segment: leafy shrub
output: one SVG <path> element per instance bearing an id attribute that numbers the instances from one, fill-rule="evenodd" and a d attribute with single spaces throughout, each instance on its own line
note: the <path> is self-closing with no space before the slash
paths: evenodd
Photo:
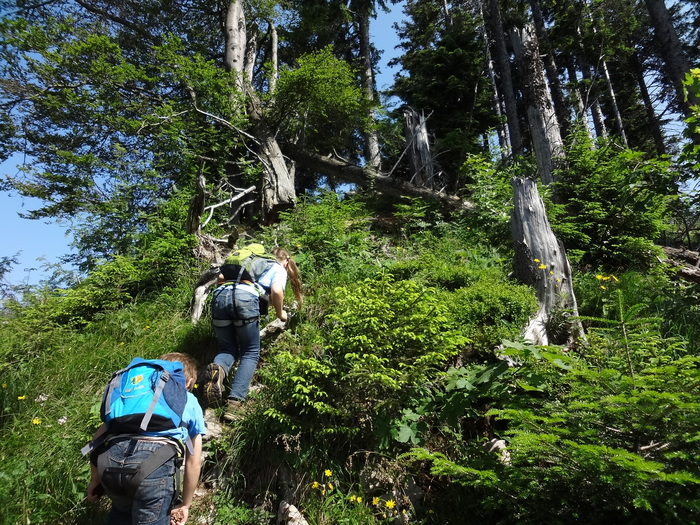
<path id="1" fill-rule="evenodd" d="M 300 252 L 306 256 L 302 269 L 307 274 L 311 273 L 323 275 L 325 272 L 346 273 L 348 264 L 357 265 L 357 260 L 372 260 L 373 256 L 367 237 L 368 213 L 361 201 L 350 199 L 340 200 L 336 193 L 326 192 L 313 199 L 309 197 L 301 198 L 296 209 L 282 213 L 285 223 L 278 234 L 278 243 L 289 247 L 292 253 Z M 353 271 L 345 279 L 351 280 L 358 277 Z"/>
<path id="2" fill-rule="evenodd" d="M 502 255 L 495 249 L 478 245 L 465 245 L 464 241 L 454 236 L 439 238 L 427 234 L 415 255 L 406 250 L 399 251 L 400 258 L 389 266 L 391 273 L 399 280 L 416 280 L 430 286 L 435 286 L 450 291 L 469 286 L 479 280 L 486 278 L 494 281 L 504 278 L 502 267 Z"/>
<path id="3" fill-rule="evenodd" d="M 473 284 L 457 290 L 444 299 L 450 302 L 450 308 L 457 324 L 462 327 L 463 333 L 471 340 L 473 348 L 480 352 L 495 348 L 504 339 L 516 339 L 530 317 L 537 311 L 538 303 L 534 293 L 530 287 L 509 282 L 484 272 L 481 279 L 476 279 Z"/>
<path id="4" fill-rule="evenodd" d="M 322 434 L 341 434 L 365 446 L 389 446 L 389 423 L 415 393 L 443 373 L 449 358 L 457 354 L 466 343 L 466 339 L 452 328 L 446 306 L 435 291 L 411 281 L 395 281 L 387 277 L 380 281 L 367 280 L 350 287 L 340 287 L 335 290 L 335 307 L 326 319 L 327 325 L 321 344 L 296 354 L 281 352 L 274 357 L 265 376 L 280 403 L 269 414 L 289 426 L 290 430 Z M 377 414 L 372 420 L 362 414 Z M 323 427 L 318 426 L 322 416 L 325 420 Z"/>
<path id="5" fill-rule="evenodd" d="M 567 253 L 573 262 L 612 270 L 622 267 L 644 269 L 654 262 L 659 252 L 654 243 L 665 229 L 670 195 L 675 192 L 674 175 L 667 160 L 646 159 L 642 153 L 631 150 L 618 150 L 612 144 L 594 149 L 585 135 L 578 135 L 568 150 L 567 167 L 557 172 L 557 182 L 553 184 L 553 193 L 561 204 L 550 205 L 552 228 L 567 248 Z"/>

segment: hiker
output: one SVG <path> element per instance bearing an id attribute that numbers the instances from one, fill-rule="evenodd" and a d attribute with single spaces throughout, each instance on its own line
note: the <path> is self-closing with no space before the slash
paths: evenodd
<path id="1" fill-rule="evenodd" d="M 139 524 L 168 525 L 182 525 L 186 523 L 201 469 L 202 435 L 206 433 L 202 410 L 195 396 L 191 392 L 197 379 L 197 363 L 192 357 L 181 353 L 167 353 L 159 358 L 160 362 L 174 363 L 184 375 L 182 380 L 185 390 L 176 390 L 183 406 L 180 425 L 168 430 L 127 434 L 112 434 L 111 427 L 118 427 L 116 420 L 102 424 L 95 434 L 94 441 L 83 450 L 91 453 L 91 479 L 87 491 L 87 501 L 97 501 L 104 492 L 113 502 L 107 520 L 107 525 L 135 525 Z M 184 482 L 180 502 L 178 496 L 180 489 L 180 468 L 184 455 Z M 136 384 L 143 381 L 143 375 L 128 376 L 126 384 Z M 137 358 L 131 362 L 134 366 L 151 362 Z M 155 470 L 148 474 L 137 470 L 143 469 L 149 470 L 155 466 Z M 144 478 L 139 482 L 133 482 L 140 474 Z M 174 382 L 172 375 L 163 383 Z M 148 420 L 157 420 L 157 416 L 151 416 Z M 136 418 L 141 422 L 141 413 Z"/>
<path id="2" fill-rule="evenodd" d="M 239 363 L 230 386 L 224 420 L 236 421 L 246 397 L 260 356 L 260 315 L 267 315 L 266 293 L 278 319 L 286 323 L 288 316 L 283 307 L 285 286 L 289 277 L 298 304 L 302 303 L 300 274 L 297 265 L 287 250 L 279 247 L 272 250 L 271 257 L 259 275 L 252 275 L 245 269 L 246 265 L 224 263 L 220 270 L 218 285 L 212 296 L 212 318 L 220 352 L 207 368 L 204 380 L 204 392 L 209 406 L 220 406 L 224 404 L 224 382 L 235 362 Z"/>

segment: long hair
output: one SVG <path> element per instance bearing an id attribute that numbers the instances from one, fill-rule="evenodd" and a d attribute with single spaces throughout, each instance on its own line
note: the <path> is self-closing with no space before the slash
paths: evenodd
<path id="1" fill-rule="evenodd" d="M 302 284 L 299 270 L 289 251 L 284 248 L 277 247 L 272 250 L 272 254 L 276 257 L 277 261 L 281 263 L 286 260 L 287 262 L 287 272 L 289 280 L 290 280 L 295 297 L 300 306 L 303 302 L 302 291 Z"/>

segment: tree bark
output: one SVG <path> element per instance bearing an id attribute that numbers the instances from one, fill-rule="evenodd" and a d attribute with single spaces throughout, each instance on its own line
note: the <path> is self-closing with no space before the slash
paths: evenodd
<path id="1" fill-rule="evenodd" d="M 227 71 L 238 73 L 235 80 L 237 88 L 240 92 L 244 92 L 243 79 L 240 74 L 244 71 L 244 62 L 246 46 L 246 34 L 245 19 L 242 2 L 241 0 L 232 0 L 229 4 L 227 11 L 225 23 L 225 41 L 224 64 Z"/>
<path id="2" fill-rule="evenodd" d="M 607 138 L 608 134 L 604 119 L 603 113 L 600 107 L 598 95 L 598 89 L 595 84 L 596 80 L 591 73 L 591 67 L 585 57 L 585 51 L 583 46 L 581 26 L 577 26 L 576 30 L 577 42 L 579 48 L 579 52 L 577 56 L 579 63 L 579 67 L 583 80 L 588 84 L 584 101 L 585 107 L 590 108 L 593 122 L 597 137 L 603 138 Z"/>
<path id="3" fill-rule="evenodd" d="M 570 85 L 572 85 L 571 93 L 575 100 L 577 111 L 576 117 L 583 127 L 588 137 L 592 139 L 593 137 L 588 118 L 588 112 L 585 104 L 584 103 L 584 96 L 581 89 L 573 59 L 570 56 L 566 66 Z"/>
<path id="4" fill-rule="evenodd" d="M 404 112 L 406 131 L 406 138 L 409 160 L 409 164 L 411 168 L 411 183 L 417 186 L 433 189 L 434 173 L 434 165 L 429 145 L 425 115 L 418 115 L 413 109 L 409 109 Z"/>
<path id="5" fill-rule="evenodd" d="M 261 183 L 261 209 L 264 222 L 269 224 L 277 220 L 279 212 L 293 206 L 296 201 L 293 172 L 288 169 L 274 134 L 265 121 L 265 116 L 259 96 L 251 86 L 252 66 L 246 66 L 254 63 L 254 39 L 248 39 L 242 3 L 240 0 L 232 0 L 229 5 L 226 20 L 226 44 L 225 63 L 228 70 L 236 73 L 237 86 L 246 96 L 249 114 L 258 144 L 257 156 L 263 167 L 263 175 Z M 276 56 L 276 49 L 272 54 Z"/>
<path id="6" fill-rule="evenodd" d="M 542 58 L 549 83 L 554 110 L 561 129 L 561 133 L 564 137 L 568 136 L 571 123 L 570 110 L 565 98 L 558 72 L 558 68 L 551 49 L 541 8 L 540 0 L 530 0 L 530 4 L 532 11 L 537 38 L 544 51 Z"/>
<path id="7" fill-rule="evenodd" d="M 693 116 L 691 106 L 700 105 L 700 101 L 694 93 L 687 93 L 687 98 L 683 83 L 686 75 L 690 69 L 688 60 L 683 50 L 672 22 L 670 14 L 663 0 L 645 0 L 655 30 L 654 35 L 658 41 L 667 67 L 667 73 L 676 93 L 676 101 L 686 117 Z M 696 145 L 698 136 L 694 138 Z"/>
<path id="8" fill-rule="evenodd" d="M 360 187 L 395 196 L 413 196 L 439 203 L 448 210 L 468 210 L 473 209 L 473 204 L 457 196 L 418 187 L 408 182 L 378 172 L 366 166 L 362 167 L 333 157 L 327 157 L 312 153 L 292 144 L 284 143 L 282 147 L 285 155 L 300 165 L 324 174 L 339 181 L 356 184 Z"/>
<path id="9" fill-rule="evenodd" d="M 510 67 L 510 62 L 506 46 L 504 30 L 498 0 L 489 0 L 491 36 L 495 51 L 497 69 L 501 84 L 501 91 L 503 95 L 510 142 L 513 156 L 520 156 L 523 152 L 523 144 L 518 115 L 516 97 Z"/>
<path id="10" fill-rule="evenodd" d="M 502 120 L 503 111 L 502 110 L 501 98 L 499 92 L 495 67 L 492 54 L 490 50 L 488 33 L 485 29 L 482 33 L 485 45 L 484 48 L 486 56 L 486 62 L 488 70 L 488 75 L 491 82 L 491 91 L 493 102 L 493 106 L 498 118 L 498 124 L 496 130 L 499 142 L 500 151 L 499 154 L 504 161 L 507 156 L 507 152 L 510 145 L 506 128 Z M 481 19 L 482 26 L 486 27 L 486 23 L 483 10 L 483 3 L 479 1 L 479 12 Z"/>
<path id="11" fill-rule="evenodd" d="M 358 14 L 358 18 L 360 38 L 360 51 L 363 67 L 363 80 L 366 95 L 369 101 L 374 102 L 375 98 L 374 83 L 374 73 L 371 56 L 370 33 L 370 19 L 371 3 L 367 3 L 366 7 L 364 3 L 360 7 Z M 380 152 L 378 139 L 376 130 L 373 126 L 365 132 L 365 157 L 367 165 L 378 170 L 380 167 Z M 376 120 L 374 108 L 370 108 L 369 115 L 371 123 L 374 124 Z"/>
<path id="12" fill-rule="evenodd" d="M 535 288 L 539 304 L 539 311 L 524 330 L 524 337 L 534 344 L 542 345 L 555 344 L 566 344 L 571 347 L 577 339 L 584 339 L 583 330 L 576 319 L 578 312 L 573 286 L 570 266 L 563 246 L 552 231 L 546 215 L 544 204 L 538 192 L 536 183 L 532 180 L 516 178 L 511 181 L 514 189 L 514 208 L 511 220 L 511 226 L 515 250 L 514 275 L 516 279 Z"/>
<path id="13" fill-rule="evenodd" d="M 630 67 L 634 72 L 640 92 L 645 108 L 649 125 L 656 149 L 658 155 L 663 155 L 667 152 L 661 128 L 659 124 L 659 120 L 656 114 L 652 100 L 646 84 L 644 70 L 642 63 L 640 62 L 638 54 L 635 51 L 630 58 Z"/>
<path id="14" fill-rule="evenodd" d="M 524 95 L 533 143 L 542 182 L 548 184 L 554 181 L 554 171 L 565 155 L 559 125 L 554 111 L 550 93 L 545 79 L 542 61 L 540 57 L 538 44 L 534 29 L 531 24 L 525 24 L 522 30 L 515 30 L 511 32 L 512 42 L 518 62 L 518 67 L 522 78 Z"/>

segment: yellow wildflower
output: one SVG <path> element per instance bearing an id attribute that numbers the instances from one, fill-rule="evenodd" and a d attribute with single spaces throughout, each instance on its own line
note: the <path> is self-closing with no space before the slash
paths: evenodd
<path id="1" fill-rule="evenodd" d="M 32 419 L 32 424 L 36 425 L 40 425 L 41 423 L 41 419 L 35 417 L 35 418 Z"/>
<path id="2" fill-rule="evenodd" d="M 17 399 L 20 400 L 25 400 L 27 396 L 25 395 L 21 395 L 23 396 L 18 396 Z"/>
<path id="3" fill-rule="evenodd" d="M 362 503 L 362 497 L 358 496 L 357 498 L 357 502 L 360 503 Z"/>
<path id="4" fill-rule="evenodd" d="M 604 286 L 602 285 L 599 287 L 603 290 L 607 290 L 608 289 Z"/>
<path id="5" fill-rule="evenodd" d="M 330 481 L 328 484 L 328 488 L 329 490 L 333 490 L 334 487 L 332 483 Z"/>
<path id="6" fill-rule="evenodd" d="M 396 504 L 394 500 L 389 500 L 385 502 L 385 506 L 389 509 L 393 509 L 394 508 Z"/>
<path id="7" fill-rule="evenodd" d="M 540 260 L 537 258 L 536 258 L 532 260 L 536 263 L 540 263 Z"/>
<path id="8" fill-rule="evenodd" d="M 354 495 L 352 495 L 349 497 L 350 501 L 355 502 L 357 499 L 358 498 Z"/>
<path id="9" fill-rule="evenodd" d="M 314 481 L 312 484 L 312 488 L 315 489 L 319 488 L 320 485 L 319 484 L 317 481 Z"/>
<path id="10" fill-rule="evenodd" d="M 611 275 L 611 277 L 614 281 L 619 282 L 619 280 L 613 275 Z"/>
<path id="11" fill-rule="evenodd" d="M 549 274 L 552 275 L 554 275 L 554 271 L 552 270 L 550 270 Z"/>
<path id="12" fill-rule="evenodd" d="M 379 505 L 380 501 L 380 498 L 378 497 L 373 497 L 372 501 L 372 505 L 376 505 L 375 506 Z"/>
<path id="13" fill-rule="evenodd" d="M 596 279 L 601 280 L 603 279 L 603 276 L 599 274 L 597 276 L 596 274 Z"/>
<path id="14" fill-rule="evenodd" d="M 540 264 L 538 267 L 538 269 L 545 269 L 546 267 L 546 265 L 544 264 Z"/>
<path id="15" fill-rule="evenodd" d="M 332 476 L 332 471 L 328 469 L 327 468 L 324 472 L 325 476 L 329 477 Z"/>

